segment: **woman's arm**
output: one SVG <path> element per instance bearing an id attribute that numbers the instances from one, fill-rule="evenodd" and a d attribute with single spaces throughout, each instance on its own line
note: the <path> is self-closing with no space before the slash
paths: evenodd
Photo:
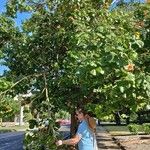
<path id="1" fill-rule="evenodd" d="M 67 140 L 60 140 L 56 142 L 56 145 L 59 146 L 64 144 L 69 145 L 74 145 L 78 143 L 80 141 L 81 137 L 78 135 L 74 135 L 76 136 L 72 138 Z"/>

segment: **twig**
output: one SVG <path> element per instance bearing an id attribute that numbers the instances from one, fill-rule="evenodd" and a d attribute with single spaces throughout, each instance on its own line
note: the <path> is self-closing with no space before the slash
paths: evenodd
<path id="1" fill-rule="evenodd" d="M 46 74 L 44 72 L 44 76 L 43 74 L 45 83 L 46 96 L 46 100 L 48 103 L 48 113 L 49 117 L 51 117 L 50 106 L 49 102 L 50 103 L 48 92 L 47 80 L 46 82 L 47 78 L 46 80 Z"/>

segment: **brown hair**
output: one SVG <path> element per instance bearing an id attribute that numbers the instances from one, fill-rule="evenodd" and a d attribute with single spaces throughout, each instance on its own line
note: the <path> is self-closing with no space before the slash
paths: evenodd
<path id="1" fill-rule="evenodd" d="M 83 113 L 85 116 L 87 113 L 83 107 L 79 107 L 75 110 L 79 112 L 79 113 Z"/>
<path id="2" fill-rule="evenodd" d="M 79 107 L 76 109 L 79 113 L 83 113 L 85 116 L 85 118 L 88 124 L 89 129 L 93 132 L 97 131 L 96 130 L 96 120 L 92 117 L 91 117 L 89 112 L 87 112 L 83 107 Z"/>

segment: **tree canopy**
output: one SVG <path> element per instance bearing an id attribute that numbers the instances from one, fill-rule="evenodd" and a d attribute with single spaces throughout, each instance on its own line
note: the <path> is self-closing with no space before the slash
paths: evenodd
<path id="1" fill-rule="evenodd" d="M 150 13 L 148 5 L 138 5 L 129 11 L 125 8 L 119 8 L 115 11 L 109 12 L 106 3 L 99 2 L 99 0 L 87 0 L 83 1 L 77 0 L 60 0 L 46 1 L 22 0 L 18 1 L 14 0 L 7 3 L 7 12 L 0 16 L 5 20 L 9 20 L 9 22 L 5 21 L 1 21 L 7 34 L 0 33 L 0 37 L 4 39 L 1 48 L 4 60 L 6 60 L 6 64 L 10 69 L 7 73 L 7 77 L 13 83 L 11 87 L 13 94 L 24 93 L 28 90 L 32 91 L 33 95 L 30 100 L 33 109 L 40 113 L 45 118 L 45 111 L 49 112 L 47 117 L 51 118 L 55 112 L 61 109 L 67 109 L 71 114 L 77 105 L 82 105 L 91 104 L 90 107 L 99 117 L 105 116 L 120 111 L 126 112 L 128 109 L 134 112 L 144 108 L 149 103 L 150 87 L 149 61 L 149 33 Z M 13 21 L 18 11 L 31 13 L 31 17 L 23 22 L 21 30 L 15 27 Z M 9 25 L 11 21 L 11 26 Z"/>

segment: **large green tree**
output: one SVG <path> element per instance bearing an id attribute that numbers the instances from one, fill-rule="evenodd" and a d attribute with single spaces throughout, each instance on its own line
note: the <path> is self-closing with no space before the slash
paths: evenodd
<path id="1" fill-rule="evenodd" d="M 3 51 L 7 65 L 10 69 L 7 76 L 12 78 L 14 84 L 11 88 L 15 87 L 14 93 L 26 93 L 27 90 L 31 90 L 34 94 L 30 99 L 35 116 L 42 115 L 39 117 L 48 117 L 53 127 L 52 115 L 61 108 L 66 109 L 73 114 L 75 107 L 80 104 L 84 105 L 88 103 L 96 103 L 93 111 L 99 116 L 106 116 L 113 113 L 124 111 L 137 111 L 137 109 L 149 103 L 149 68 L 147 65 L 147 59 L 144 62 L 142 57 L 147 58 L 146 51 L 149 56 L 149 10 L 148 6 L 137 7 L 133 10 L 127 11 L 127 9 L 122 8 L 112 12 L 108 12 L 106 4 L 104 5 L 97 0 L 87 0 L 83 1 L 77 0 L 61 0 L 45 1 L 41 0 L 37 1 L 33 0 L 13 0 L 8 2 L 6 14 L 10 17 L 15 17 L 18 11 L 25 11 L 31 13 L 31 17 L 22 24 L 22 29 L 15 32 L 15 38 L 4 47 Z M 44 140 L 42 143 L 52 149 L 56 147 L 50 147 L 55 140 L 52 130 L 48 130 L 47 139 L 50 135 L 52 137 L 47 145 Z M 40 144 L 38 140 L 34 143 L 32 148 L 40 149 Z M 36 119 L 31 121 L 35 123 L 37 125 Z M 48 110 L 48 114 L 43 113 Z M 144 26 L 140 27 L 141 23 Z M 40 136 L 37 134 L 36 138 Z M 138 15 L 142 13 L 143 15 Z"/>

